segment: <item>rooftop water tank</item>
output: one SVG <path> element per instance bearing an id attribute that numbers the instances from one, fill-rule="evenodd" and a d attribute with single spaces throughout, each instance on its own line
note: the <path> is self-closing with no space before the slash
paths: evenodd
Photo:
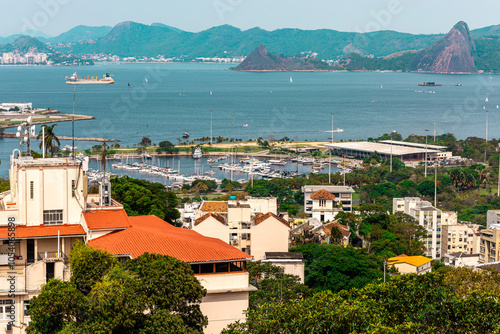
<path id="1" fill-rule="evenodd" d="M 230 196 L 230 200 L 236 200 L 236 196 L 232 195 L 234 196 Z"/>

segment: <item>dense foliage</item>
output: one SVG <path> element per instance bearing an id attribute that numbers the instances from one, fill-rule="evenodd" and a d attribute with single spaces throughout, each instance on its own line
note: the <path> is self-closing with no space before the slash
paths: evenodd
<path id="1" fill-rule="evenodd" d="M 292 249 L 295 252 L 300 252 L 303 254 L 305 266 L 305 284 L 311 288 L 318 291 L 329 290 L 333 292 L 337 292 L 354 288 L 361 288 L 367 284 L 383 277 L 382 266 L 381 260 L 376 256 L 367 254 L 365 250 L 361 249 L 356 249 L 351 246 L 345 247 L 337 245 L 327 244 L 320 245 L 316 244 L 305 244 Z"/>
<path id="2" fill-rule="evenodd" d="M 72 264 L 73 277 L 69 283 L 53 279 L 43 286 L 40 295 L 32 298 L 30 302 L 31 323 L 27 333 L 49 334 L 54 333 L 114 333 L 118 334 L 135 333 L 201 333 L 207 321 L 201 312 L 199 304 L 206 292 L 194 275 L 189 265 L 172 257 L 153 254 L 145 254 L 122 265 L 109 253 L 91 249 L 85 245 L 81 243 L 75 245 L 70 255 Z"/>
<path id="3" fill-rule="evenodd" d="M 312 297 L 277 304 L 271 303 L 254 310 L 249 311 L 246 322 L 232 324 L 223 333 L 374 333 L 498 333 L 500 329 L 500 304 L 499 297 L 500 275 L 486 271 L 474 272 L 470 269 L 458 268 L 445 273 L 430 273 L 423 275 L 404 275 L 395 277 L 387 283 L 373 282 L 361 289 L 354 289 L 337 293 L 325 291 L 316 294 Z M 475 284 L 476 280 L 489 286 Z"/>
<path id="4" fill-rule="evenodd" d="M 129 216 L 148 215 L 155 215 L 164 220 L 172 224 L 180 217 L 180 213 L 176 208 L 179 201 L 175 193 L 166 190 L 165 186 L 159 183 L 155 183 L 144 180 L 135 179 L 124 176 L 117 178 L 111 178 L 112 190 L 112 198 L 121 203 Z"/>
<path id="5" fill-rule="evenodd" d="M 259 290 L 249 292 L 249 305 L 250 309 L 257 309 L 262 305 L 269 303 L 279 303 L 302 298 L 310 297 L 314 291 L 307 286 L 300 283 L 300 277 L 284 273 L 284 269 L 269 262 L 256 261 L 247 263 L 247 270 L 249 274 L 249 283 Z"/>

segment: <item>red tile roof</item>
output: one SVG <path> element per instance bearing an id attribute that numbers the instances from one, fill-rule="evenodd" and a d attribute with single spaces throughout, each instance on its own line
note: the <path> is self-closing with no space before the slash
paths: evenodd
<path id="1" fill-rule="evenodd" d="M 59 231 L 59 236 L 84 236 L 85 232 L 82 226 L 78 224 L 74 224 L 70 225 L 66 224 L 62 224 L 60 225 L 51 225 L 29 226 L 21 225 L 23 226 L 17 226 L 15 232 L 15 238 L 21 239 L 22 238 L 50 237 L 57 237 Z M 8 226 L 0 227 L 0 239 L 4 239 L 8 238 Z"/>
<path id="2" fill-rule="evenodd" d="M 257 225 L 271 217 L 273 217 L 288 227 L 290 227 L 289 223 L 287 221 L 280 217 L 270 212 L 269 212 L 265 214 L 259 213 L 254 217 L 255 225 Z"/>
<path id="3" fill-rule="evenodd" d="M 228 210 L 228 202 L 220 201 L 204 201 L 200 211 L 211 212 L 227 212 Z"/>
<path id="4" fill-rule="evenodd" d="M 317 191 L 310 195 L 310 198 L 313 199 L 335 199 L 335 195 L 323 189 Z"/>
<path id="5" fill-rule="evenodd" d="M 125 210 L 121 208 L 121 210 L 94 211 L 83 213 L 87 225 L 90 230 L 109 229 L 113 229 L 126 228 L 130 226 L 129 219 Z"/>
<path id="6" fill-rule="evenodd" d="M 199 224 L 204 221 L 210 217 L 212 217 L 221 223 L 225 225 L 225 220 L 222 216 L 217 213 L 214 213 L 210 212 L 202 216 L 195 220 L 195 226 Z"/>
<path id="7" fill-rule="evenodd" d="M 324 224 L 324 228 L 326 228 L 331 231 L 331 229 L 335 226 L 337 227 L 342 234 L 343 237 L 348 238 L 349 238 L 351 234 L 350 229 L 348 226 L 340 224 L 337 222 L 330 222 L 332 223 Z"/>
<path id="8" fill-rule="evenodd" d="M 146 252 L 166 255 L 174 257 L 185 262 L 237 261 L 251 258 L 251 256 L 226 243 L 219 239 L 206 237 L 192 230 L 175 227 L 155 216 L 149 215 L 150 216 L 129 217 L 131 227 L 121 231 L 116 231 L 92 240 L 87 243 L 93 248 L 106 250 L 112 254 L 121 255 L 129 254 L 135 258 Z"/>

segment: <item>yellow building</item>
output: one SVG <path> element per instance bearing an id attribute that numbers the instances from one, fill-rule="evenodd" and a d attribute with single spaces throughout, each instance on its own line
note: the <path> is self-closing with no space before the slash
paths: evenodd
<path id="1" fill-rule="evenodd" d="M 387 265 L 395 267 L 402 274 L 424 274 L 431 271 L 431 265 L 432 259 L 428 258 L 424 256 L 408 256 L 403 254 L 395 257 L 389 258 Z"/>

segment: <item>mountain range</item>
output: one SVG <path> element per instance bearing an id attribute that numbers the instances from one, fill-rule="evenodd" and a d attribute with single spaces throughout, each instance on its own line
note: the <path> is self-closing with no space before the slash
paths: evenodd
<path id="1" fill-rule="evenodd" d="M 433 46 L 447 36 L 443 34 L 417 35 L 392 31 L 379 31 L 366 33 L 344 32 L 326 29 L 315 30 L 281 29 L 270 31 L 258 28 L 244 30 L 228 25 L 217 26 L 200 32 L 188 32 L 160 23 L 148 25 L 132 22 L 122 22 L 113 27 L 106 26 L 100 27 L 78 26 L 56 37 L 38 35 L 37 39 L 63 53 L 80 55 L 91 54 L 110 54 L 125 57 L 155 57 L 159 55 L 178 58 L 189 61 L 199 57 L 239 57 L 249 54 L 261 43 L 266 49 L 282 58 L 286 55 L 295 56 L 313 54 L 320 59 L 341 60 L 347 70 L 353 65 L 368 62 L 369 57 L 375 57 L 370 66 L 376 63 L 399 62 L 402 70 L 406 69 L 408 60 L 414 61 L 414 54 Z M 473 46 L 470 51 L 475 60 L 475 68 L 487 71 L 500 71 L 500 66 L 497 54 L 500 49 L 500 25 L 473 30 L 468 32 Z M 0 39 L 0 44 L 11 43 L 20 36 L 14 35 Z M 428 63 L 428 59 L 420 59 L 421 64 Z M 449 46 L 442 45 L 443 50 L 451 50 Z M 33 36 L 37 32 L 30 32 Z"/>
<path id="2" fill-rule="evenodd" d="M 413 50 L 400 52 L 384 57 L 363 57 L 355 53 L 345 56 L 331 66 L 325 62 L 313 57 L 284 57 L 269 53 L 262 43 L 244 59 L 241 64 L 231 69 L 239 71 L 300 71 L 347 70 L 384 70 L 407 71 L 441 73 L 473 73 L 478 72 L 472 55 L 476 50 L 476 46 L 466 23 L 461 21 L 456 24 L 447 34 L 428 47 L 417 51 Z"/>

